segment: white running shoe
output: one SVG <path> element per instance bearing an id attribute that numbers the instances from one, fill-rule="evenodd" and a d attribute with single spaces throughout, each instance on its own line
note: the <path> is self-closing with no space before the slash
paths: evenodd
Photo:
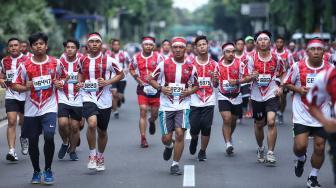
<path id="1" fill-rule="evenodd" d="M 98 156 L 97 161 L 96 171 L 104 171 L 105 169 L 104 161 L 104 157 L 102 156 L 103 157 L 99 157 Z"/>
<path id="2" fill-rule="evenodd" d="M 87 165 L 87 168 L 91 170 L 93 170 L 97 168 L 97 156 L 89 156 L 89 161 Z"/>
<path id="3" fill-rule="evenodd" d="M 20 137 L 21 148 L 21 152 L 23 155 L 27 155 L 28 153 L 29 146 L 29 142 L 28 138 L 26 138 Z"/>
<path id="4" fill-rule="evenodd" d="M 266 157 L 266 162 L 268 166 L 274 166 L 276 162 L 276 158 L 273 151 L 268 151 Z"/>
<path id="5" fill-rule="evenodd" d="M 261 148 L 258 147 L 257 152 L 257 161 L 260 163 L 264 163 L 265 162 L 264 153 L 264 148 L 265 150 L 264 146 Z"/>

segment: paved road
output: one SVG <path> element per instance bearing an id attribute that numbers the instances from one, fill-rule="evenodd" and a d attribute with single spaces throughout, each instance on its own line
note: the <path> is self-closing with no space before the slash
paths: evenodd
<path id="1" fill-rule="evenodd" d="M 162 159 L 162 153 L 163 149 L 158 132 L 153 136 L 148 136 L 149 148 L 144 150 L 139 147 L 138 122 L 138 110 L 135 93 L 135 83 L 131 80 L 126 90 L 126 103 L 121 110 L 120 120 L 111 119 L 108 131 L 109 135 L 109 140 L 105 155 L 107 171 L 100 173 L 91 172 L 86 169 L 88 150 L 84 130 L 81 134 L 82 142 L 78 152 L 80 160 L 76 162 L 65 160 L 57 160 L 57 153 L 61 143 L 59 135 L 56 135 L 56 152 L 53 165 L 56 181 L 54 187 L 88 188 L 95 187 L 153 187 L 168 188 L 183 187 L 184 178 L 186 183 L 192 183 L 189 175 L 176 177 L 168 174 L 171 161 L 167 162 Z M 237 127 L 234 137 L 235 153 L 234 157 L 226 157 L 225 152 L 225 147 L 221 132 L 221 119 L 216 107 L 212 136 L 207 153 L 209 161 L 203 162 L 195 161 L 195 156 L 191 156 L 188 151 L 189 140 L 186 141 L 184 154 L 181 161 L 181 165 L 193 165 L 195 176 L 195 187 L 205 187 L 212 188 L 216 187 L 235 188 L 267 188 L 272 187 L 301 188 L 305 187 L 307 177 L 310 171 L 309 161 L 306 165 L 306 169 L 302 178 L 296 178 L 293 171 L 294 157 L 292 150 L 292 132 L 289 124 L 290 116 L 288 112 L 285 114 L 287 126 L 278 127 L 278 140 L 275 152 L 278 158 L 278 167 L 267 167 L 256 162 L 256 144 L 253 131 L 252 120 L 246 120 Z M 5 160 L 7 149 L 5 134 L 6 130 L 4 126 L 0 130 L 0 188 L 37 187 L 29 184 L 32 173 L 32 168 L 28 156 L 19 155 L 20 161 L 16 164 L 8 164 Z M 328 157 L 320 173 L 319 180 L 323 187 L 333 187 L 331 169 L 331 165 Z M 42 156 L 40 164 L 44 164 Z"/>

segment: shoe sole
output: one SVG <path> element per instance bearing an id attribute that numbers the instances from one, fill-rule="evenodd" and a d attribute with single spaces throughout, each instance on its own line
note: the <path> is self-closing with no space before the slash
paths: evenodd
<path id="1" fill-rule="evenodd" d="M 273 162 L 267 161 L 265 162 L 267 167 L 276 167 L 276 162 Z"/>
<path id="2" fill-rule="evenodd" d="M 202 162 L 207 161 L 206 157 L 205 159 L 198 159 L 198 161 Z"/>
<path id="3" fill-rule="evenodd" d="M 35 181 L 37 182 L 31 182 L 31 184 L 36 184 L 34 185 L 38 184 L 41 184 L 41 180 L 40 182 Z"/>
<path id="4" fill-rule="evenodd" d="M 86 167 L 90 170 L 96 170 L 97 167 Z"/>
<path id="5" fill-rule="evenodd" d="M 54 182 L 43 182 L 43 184 L 48 185 L 52 185 L 56 182 L 52 181 Z"/>
<path id="6" fill-rule="evenodd" d="M 96 171 L 99 172 L 105 171 L 105 168 L 103 169 L 96 168 Z"/>
<path id="7" fill-rule="evenodd" d="M 17 159 L 16 159 L 12 156 L 11 155 L 7 155 L 6 157 L 6 161 L 7 160 L 11 162 L 16 162 L 19 160 Z"/>
<path id="8" fill-rule="evenodd" d="M 179 176 L 183 175 L 182 171 L 181 173 L 178 173 L 174 172 L 174 173 L 171 172 L 170 174 L 174 176 Z"/>

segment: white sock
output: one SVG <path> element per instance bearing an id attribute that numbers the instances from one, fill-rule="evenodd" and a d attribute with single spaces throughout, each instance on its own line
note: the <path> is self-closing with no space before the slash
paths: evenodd
<path id="1" fill-rule="evenodd" d="M 90 156 L 92 156 L 92 157 L 97 155 L 96 150 L 97 149 L 94 149 L 90 150 Z"/>
<path id="2" fill-rule="evenodd" d="M 267 154 L 273 154 L 274 152 L 270 150 L 268 150 Z"/>
<path id="3" fill-rule="evenodd" d="M 173 148 L 173 143 L 172 141 L 170 145 L 165 145 L 165 147 L 169 148 Z"/>
<path id="4" fill-rule="evenodd" d="M 175 161 L 173 161 L 172 166 L 179 165 L 179 162 Z"/>
<path id="5" fill-rule="evenodd" d="M 298 160 L 302 162 L 304 162 L 306 158 L 304 154 L 303 156 L 298 157 Z"/>
<path id="6" fill-rule="evenodd" d="M 318 174 L 319 169 L 313 168 L 312 169 L 310 173 L 309 177 L 313 176 L 317 176 Z"/>
<path id="7" fill-rule="evenodd" d="M 14 148 L 10 148 L 9 151 L 10 154 L 14 154 L 15 153 L 15 149 Z"/>
<path id="8" fill-rule="evenodd" d="M 227 142 L 226 145 L 227 148 L 231 146 L 232 146 L 231 142 Z"/>
<path id="9" fill-rule="evenodd" d="M 98 158 L 102 158 L 103 157 L 103 153 L 97 152 L 97 156 Z"/>

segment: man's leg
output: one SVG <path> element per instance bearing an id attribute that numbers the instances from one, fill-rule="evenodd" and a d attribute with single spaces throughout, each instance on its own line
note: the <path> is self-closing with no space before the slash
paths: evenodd
<path id="1" fill-rule="evenodd" d="M 184 136 L 185 130 L 181 128 L 176 128 L 175 131 L 175 139 L 174 150 L 173 161 L 178 162 L 180 161 L 183 151 L 184 147 Z"/>
<path id="2" fill-rule="evenodd" d="M 191 110 L 190 113 L 189 119 L 190 125 L 190 131 L 191 139 L 189 147 L 189 151 L 191 155 L 194 155 L 196 153 L 198 141 L 198 136 L 201 130 L 201 111 L 200 109 L 202 108 L 192 106 L 190 110 Z"/>
<path id="3" fill-rule="evenodd" d="M 295 135 L 294 139 L 293 150 L 294 153 L 297 158 L 297 160 L 295 168 L 295 173 L 297 177 L 301 177 L 304 170 L 304 165 L 306 161 L 307 156 L 306 155 L 307 151 L 308 143 L 309 132 L 304 132 L 304 130 L 302 129 L 304 125 L 296 124 L 294 124 L 294 126 L 293 130 Z"/>
<path id="4" fill-rule="evenodd" d="M 16 132 L 17 116 L 17 112 L 11 111 L 12 112 L 7 112 L 8 125 L 7 128 L 7 140 L 9 149 L 9 153 L 11 156 L 10 158 L 6 157 L 8 159 L 6 160 L 12 159 L 14 159 L 10 161 L 16 161 L 17 159 L 16 153 L 15 152 L 15 148 Z"/>
<path id="5" fill-rule="evenodd" d="M 114 118 L 118 119 L 119 117 L 118 107 L 119 97 L 117 90 L 117 88 L 113 88 L 112 91 L 112 99 L 113 97 L 112 104 L 112 109 L 114 116 Z"/>
<path id="6" fill-rule="evenodd" d="M 59 127 L 58 130 L 63 142 L 58 153 L 58 157 L 59 159 L 63 159 L 69 147 L 70 139 L 70 131 L 71 129 L 69 119 L 68 117 L 59 117 L 58 119 L 58 123 Z"/>
<path id="7" fill-rule="evenodd" d="M 275 120 L 276 114 L 275 112 L 270 111 L 268 112 L 267 113 L 267 118 L 268 132 L 267 136 L 268 148 L 269 151 L 274 151 L 275 146 L 277 137 L 277 129 L 275 124 Z"/>
<path id="8" fill-rule="evenodd" d="M 70 152 L 75 152 L 76 148 L 77 145 L 80 137 L 80 121 L 74 119 L 70 119 L 71 121 L 71 133 L 72 137 L 71 135 L 70 146 Z"/>
<path id="9" fill-rule="evenodd" d="M 146 133 L 147 121 L 146 123 L 147 115 L 147 105 L 141 105 L 139 106 L 140 110 L 140 114 L 139 127 L 141 139 L 141 147 L 144 148 L 148 147 L 148 144 L 146 138 Z"/>

